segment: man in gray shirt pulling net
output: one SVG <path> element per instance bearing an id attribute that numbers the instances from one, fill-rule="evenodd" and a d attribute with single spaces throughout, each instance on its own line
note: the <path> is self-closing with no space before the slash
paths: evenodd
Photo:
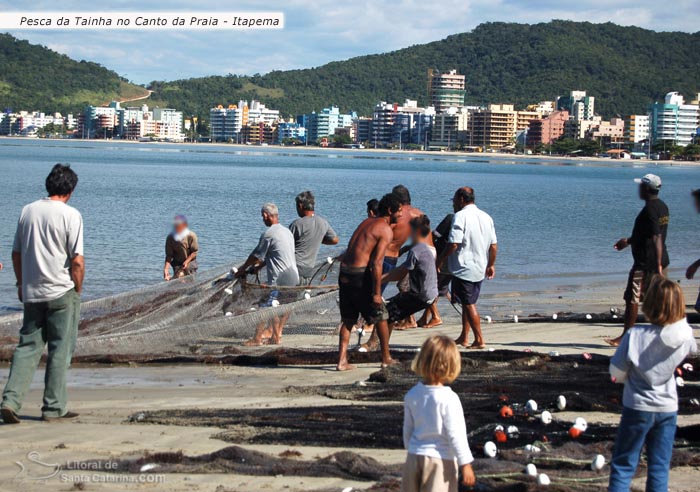
<path id="1" fill-rule="evenodd" d="M 78 182 L 77 174 L 68 165 L 56 164 L 45 181 L 48 197 L 34 202 L 24 207 L 20 216 L 14 241 L 12 257 L 17 283 L 19 300 L 24 303 L 24 318 L 19 343 L 14 352 L 8 380 L 4 390 L 1 411 L 5 424 L 20 424 L 18 415 L 25 395 L 29 388 L 45 347 L 48 343 L 42 413 L 42 420 L 49 421 L 74 418 L 78 414 L 67 411 L 66 377 L 76 343 L 80 313 L 80 296 L 84 275 L 83 240 L 83 224 L 81 214 L 67 204 Z"/>
<path id="2" fill-rule="evenodd" d="M 328 222 L 323 218 L 315 214 L 315 198 L 311 191 L 305 191 L 296 196 L 296 209 L 299 216 L 289 227 L 294 237 L 296 263 L 300 279 L 300 285 L 309 285 L 312 279 L 317 258 L 321 245 L 335 245 L 339 243 L 339 238 Z"/>
<path id="3" fill-rule="evenodd" d="M 438 298 L 438 290 L 435 248 L 431 245 L 430 235 L 431 231 L 429 219 L 425 214 L 412 219 L 409 223 L 411 230 L 412 246 L 405 261 L 402 265 L 387 273 L 383 277 L 384 282 L 400 281 L 408 274 L 410 290 L 398 294 L 390 299 L 387 304 L 387 309 L 389 313 L 389 325 L 394 324 L 417 312 L 426 309 Z"/>

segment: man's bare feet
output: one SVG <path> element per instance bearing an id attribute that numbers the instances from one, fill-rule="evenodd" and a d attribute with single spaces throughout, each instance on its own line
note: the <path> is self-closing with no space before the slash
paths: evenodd
<path id="1" fill-rule="evenodd" d="M 338 363 L 336 367 L 336 371 L 340 371 L 340 372 L 344 371 L 348 371 L 356 369 L 356 366 L 345 362 L 343 363 Z"/>
<path id="2" fill-rule="evenodd" d="M 246 341 L 245 341 L 243 345 L 246 346 L 252 347 L 255 346 L 262 346 L 264 341 L 253 338 Z"/>
<path id="3" fill-rule="evenodd" d="M 466 347 L 469 349 L 474 350 L 482 350 L 486 348 L 486 344 L 485 343 L 481 343 L 475 342 L 470 345 Z"/>
<path id="4" fill-rule="evenodd" d="M 459 338 L 455 339 L 455 344 L 459 345 L 457 346 L 467 347 L 468 345 L 468 339 L 461 337 L 457 337 Z"/>
<path id="5" fill-rule="evenodd" d="M 421 326 L 426 329 L 433 328 L 437 327 L 443 324 L 442 320 L 439 318 L 434 318 L 429 322 Z"/>
<path id="6" fill-rule="evenodd" d="M 392 359 L 390 359 L 382 363 L 381 366 L 382 369 L 391 366 L 395 365 L 399 363 L 399 361 Z"/>
<path id="7" fill-rule="evenodd" d="M 429 324 L 427 316 L 428 315 L 424 313 L 417 321 L 417 326 L 420 327 L 424 327 Z"/>

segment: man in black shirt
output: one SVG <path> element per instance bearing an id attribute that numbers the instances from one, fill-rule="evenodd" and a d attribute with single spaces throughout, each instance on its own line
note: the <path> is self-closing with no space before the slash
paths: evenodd
<path id="1" fill-rule="evenodd" d="M 665 244 L 669 220 L 669 211 L 667 206 L 658 196 L 662 184 L 660 178 L 653 174 L 648 174 L 639 179 L 634 180 L 639 184 L 639 196 L 646 204 L 637 217 L 630 237 L 621 239 L 613 246 L 617 250 L 622 250 L 629 246 L 631 247 L 634 263 L 629 275 L 627 287 L 624 296 L 626 304 L 623 334 L 636 323 L 639 303 L 643 301 L 644 295 L 653 277 L 657 275 L 665 276 L 669 261 L 668 253 Z M 606 340 L 611 346 L 618 346 L 623 335 L 616 338 Z"/>

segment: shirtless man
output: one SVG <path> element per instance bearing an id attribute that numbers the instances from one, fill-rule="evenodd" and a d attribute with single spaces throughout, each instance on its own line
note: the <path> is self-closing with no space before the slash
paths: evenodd
<path id="1" fill-rule="evenodd" d="M 351 331 L 361 314 L 368 323 L 374 325 L 380 341 L 383 367 L 393 364 L 389 350 L 388 312 L 382 298 L 382 266 L 387 248 L 393 239 L 391 225 L 402 219 L 402 207 L 398 198 L 392 194 L 387 194 L 380 200 L 377 218 L 367 218 L 360 224 L 352 236 L 342 260 L 339 278 L 340 311 L 342 320 L 339 338 L 339 361 L 335 369 L 342 371 L 354 369 L 348 362 L 347 354 Z"/>
<path id="2" fill-rule="evenodd" d="M 406 252 L 401 249 L 409 238 L 411 234 L 410 220 L 426 215 L 421 210 L 412 206 L 409 190 L 403 185 L 399 184 L 392 189 L 392 193 L 398 198 L 402 208 L 402 215 L 392 227 L 393 231 L 393 238 L 387 249 L 385 258 L 383 264 L 383 274 L 387 274 L 397 267 L 399 257 Z M 417 325 L 413 314 L 397 326 L 403 329 L 415 328 Z M 378 341 L 374 332 L 366 344 L 366 348 L 370 350 L 375 348 Z M 409 288 L 406 277 L 403 281 L 398 283 L 397 286 L 400 292 L 407 292 Z M 427 239 L 426 243 L 432 247 L 432 233 Z M 382 292 L 386 287 L 387 283 L 383 283 L 382 288 Z"/>

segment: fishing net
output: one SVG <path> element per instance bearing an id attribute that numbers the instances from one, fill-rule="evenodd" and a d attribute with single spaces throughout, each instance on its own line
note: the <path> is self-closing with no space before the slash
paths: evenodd
<path id="1" fill-rule="evenodd" d="M 249 275 L 246 280 L 235 279 L 231 272 L 235 265 L 229 265 L 187 277 L 108 297 L 83 302 L 75 354 L 77 358 L 101 354 L 137 356 L 206 352 L 210 346 L 222 347 L 227 344 L 242 344 L 259 334 L 263 344 L 269 339 L 269 326 L 285 324 L 283 335 L 290 338 L 308 335 L 333 334 L 338 325 L 339 313 L 337 306 L 337 262 L 326 261 L 318 265 L 311 285 L 303 287 L 270 287 L 260 283 L 256 275 Z M 20 313 L 0 317 L 0 355 L 5 359 L 11 357 L 23 319 Z M 310 339 L 305 345 L 314 346 Z"/>

